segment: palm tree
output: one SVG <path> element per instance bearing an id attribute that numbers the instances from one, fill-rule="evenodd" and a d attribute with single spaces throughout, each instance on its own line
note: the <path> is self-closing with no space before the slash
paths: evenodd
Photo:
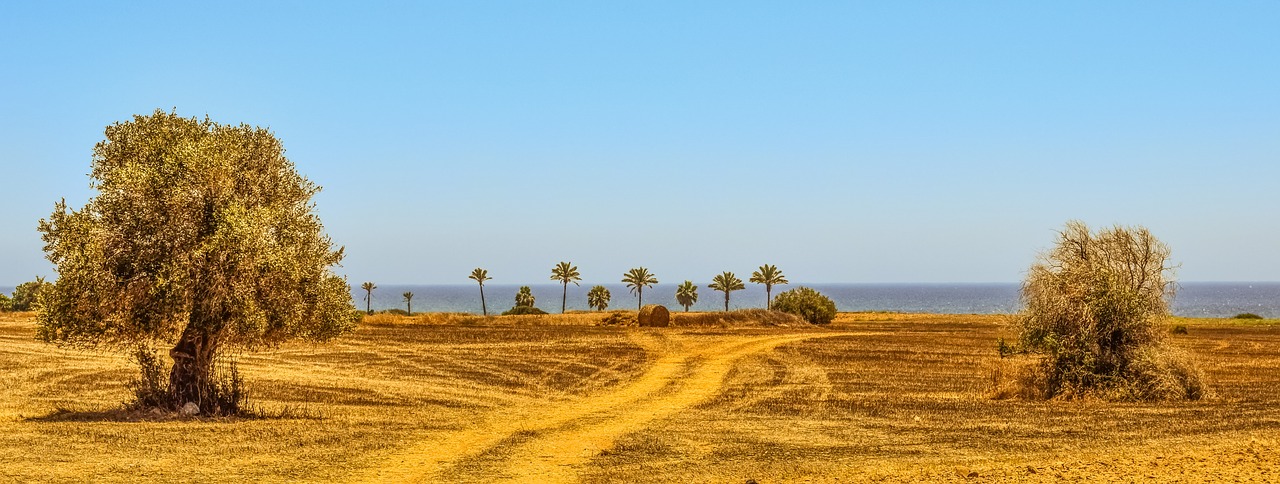
<path id="1" fill-rule="evenodd" d="M 697 302 L 698 298 L 697 290 L 697 286 L 690 281 L 687 280 L 676 289 L 676 298 L 679 304 L 683 305 L 687 313 L 691 305 Z"/>
<path id="2" fill-rule="evenodd" d="M 515 307 L 533 307 L 535 304 L 535 298 L 532 294 L 529 285 L 520 287 L 516 296 L 515 297 Z"/>
<path id="3" fill-rule="evenodd" d="M 564 285 L 562 296 L 562 313 L 564 313 L 566 308 L 567 292 L 567 284 L 571 282 L 578 286 L 581 279 L 580 275 L 576 266 L 572 266 L 569 262 L 560 262 L 557 266 L 552 269 L 551 279 L 559 281 Z"/>
<path id="4" fill-rule="evenodd" d="M 725 292 L 725 311 L 729 311 L 730 292 L 737 290 L 743 290 L 745 287 L 742 280 L 738 278 L 731 272 L 726 271 L 721 274 L 714 277 L 713 282 L 708 287 L 714 290 Z"/>
<path id="5" fill-rule="evenodd" d="M 587 294 L 587 298 L 589 306 L 601 311 L 607 308 L 611 298 L 611 295 L 609 290 L 603 286 L 597 285 L 592 288 Z"/>
<path id="6" fill-rule="evenodd" d="M 367 293 L 365 298 L 367 305 L 366 312 L 369 314 L 373 314 L 371 307 L 371 295 L 373 290 L 378 287 L 372 282 L 364 282 L 361 287 Z"/>
<path id="7" fill-rule="evenodd" d="M 485 302 L 483 287 L 485 280 L 491 280 L 491 278 L 487 276 L 487 270 L 475 268 L 469 277 L 469 278 L 478 282 L 480 287 L 480 293 L 482 301 L 482 311 L 485 316 L 487 316 L 487 309 Z"/>
<path id="8" fill-rule="evenodd" d="M 767 309 L 771 309 L 771 290 L 774 285 L 789 284 L 783 274 L 778 270 L 776 266 L 767 264 L 761 266 L 758 270 L 754 272 L 748 282 L 761 284 L 765 285 L 767 297 L 766 301 Z"/>
<path id="9" fill-rule="evenodd" d="M 403 297 L 407 305 L 407 311 L 409 315 L 412 315 L 411 302 L 412 298 L 414 297 L 414 293 L 410 292 L 403 293 Z"/>
<path id="10" fill-rule="evenodd" d="M 638 310 L 642 305 L 642 293 L 644 287 L 651 287 L 659 282 L 656 277 L 643 267 L 631 269 L 625 274 L 621 282 L 625 283 L 629 287 L 631 292 L 638 295 Z"/>

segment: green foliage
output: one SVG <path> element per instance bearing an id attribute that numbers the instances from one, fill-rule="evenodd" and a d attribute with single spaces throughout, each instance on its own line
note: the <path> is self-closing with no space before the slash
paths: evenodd
<path id="1" fill-rule="evenodd" d="M 752 274 L 749 282 L 765 285 L 767 298 L 766 301 L 767 305 L 766 309 L 771 309 L 771 290 L 774 285 L 784 285 L 789 283 L 785 278 L 781 271 L 774 265 L 765 264 Z"/>
<path id="2" fill-rule="evenodd" d="M 106 139 L 95 146 L 90 175 L 96 194 L 81 210 L 70 210 L 62 200 L 48 219 L 39 221 L 47 258 L 56 265 L 60 278 L 40 299 L 38 336 L 45 341 L 76 346 L 135 348 L 138 344 L 174 342 L 174 364 L 171 377 L 173 399 L 204 403 L 219 391 L 211 377 L 217 356 L 227 347 L 250 348 L 270 346 L 292 339 L 324 341 L 355 328 L 349 284 L 330 270 L 343 259 L 343 250 L 334 248 L 313 208 L 312 198 L 320 188 L 296 172 L 279 141 L 270 131 L 245 125 L 230 126 L 158 112 L 106 127 Z"/>
<path id="3" fill-rule="evenodd" d="M 811 324 L 828 324 L 835 318 L 837 311 L 834 302 L 829 298 L 817 291 L 807 287 L 802 287 L 782 292 L 774 301 L 773 306 L 774 310 L 797 315 Z"/>
<path id="4" fill-rule="evenodd" d="M 646 287 L 651 287 L 659 282 L 655 276 L 643 267 L 631 269 L 625 274 L 621 282 L 625 283 L 631 293 L 638 295 L 638 309 L 643 305 L 643 289 Z"/>
<path id="5" fill-rule="evenodd" d="M 697 287 L 692 281 L 687 280 L 677 287 L 676 294 L 677 302 L 684 307 L 686 312 L 688 312 L 690 307 L 697 302 L 698 298 Z"/>
<path id="6" fill-rule="evenodd" d="M 1070 398 L 1087 395 L 1116 400 L 1199 399 L 1205 392 L 1198 372 L 1181 354 L 1163 345 L 1169 301 L 1173 293 L 1172 267 L 1167 266 L 1170 250 L 1142 227 L 1115 227 L 1092 233 L 1083 223 L 1072 221 L 1061 233 L 1056 247 L 1041 256 L 1031 268 L 1021 291 L 1026 310 L 1016 319 L 1021 348 L 1041 358 L 1038 377 L 1029 379 L 1044 385 L 1033 392 L 1048 398 Z"/>
<path id="7" fill-rule="evenodd" d="M 0 312 L 5 312 L 13 310 L 12 305 L 12 300 L 6 295 L 0 293 Z"/>
<path id="8" fill-rule="evenodd" d="M 588 303 L 589 306 L 598 310 L 603 311 L 608 307 L 611 297 L 610 291 L 603 286 L 598 285 L 590 289 L 587 295 Z"/>
<path id="9" fill-rule="evenodd" d="M 742 280 L 738 278 L 731 272 L 726 271 L 721 274 L 714 277 L 712 283 L 707 286 L 711 289 L 724 292 L 725 298 L 725 311 L 729 310 L 730 295 L 732 291 L 741 290 L 746 289 Z"/>
<path id="10" fill-rule="evenodd" d="M 482 313 L 487 317 L 487 307 L 484 296 L 484 282 L 493 279 L 487 275 L 487 270 L 476 267 L 468 277 L 473 280 L 477 281 L 480 287 L 480 291 L 482 303 Z"/>
<path id="11" fill-rule="evenodd" d="M 1188 329 L 1186 325 L 1175 325 L 1171 327 L 1170 332 L 1172 334 L 1188 334 Z"/>
<path id="12" fill-rule="evenodd" d="M 503 316 L 512 315 L 544 315 L 548 313 L 538 308 L 531 306 L 520 306 L 518 305 L 509 310 L 502 313 Z"/>
<path id="13" fill-rule="evenodd" d="M 1243 319 L 1256 320 L 1265 319 L 1261 316 L 1253 313 L 1242 313 L 1234 316 L 1233 315 L 1233 319 Z"/>
<path id="14" fill-rule="evenodd" d="M 566 311 L 567 293 L 567 286 L 570 282 L 578 286 L 581 278 L 577 268 L 568 262 L 559 262 L 552 270 L 551 279 L 562 283 L 564 287 L 562 295 L 562 313 Z"/>
<path id="15" fill-rule="evenodd" d="M 11 300 L 10 306 L 13 311 L 31 311 L 36 309 L 42 295 L 47 292 L 53 287 L 53 284 L 46 282 L 43 277 L 37 277 L 35 281 L 24 282 L 16 287 Z"/>
<path id="16" fill-rule="evenodd" d="M 529 286 L 521 286 L 519 289 L 515 297 L 515 307 L 533 307 L 535 304 L 535 298 L 532 294 Z"/>

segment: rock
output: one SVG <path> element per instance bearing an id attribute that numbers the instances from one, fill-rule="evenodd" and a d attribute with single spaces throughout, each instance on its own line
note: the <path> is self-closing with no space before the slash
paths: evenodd
<path id="1" fill-rule="evenodd" d="M 198 405 L 194 402 L 187 402 L 180 410 L 180 414 L 184 416 L 192 416 L 200 414 L 200 409 Z"/>

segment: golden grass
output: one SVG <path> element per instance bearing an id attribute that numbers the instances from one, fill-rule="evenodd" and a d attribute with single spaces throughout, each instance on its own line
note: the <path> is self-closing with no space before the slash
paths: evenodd
<path id="1" fill-rule="evenodd" d="M 1188 334 L 1169 337 L 1197 358 L 1214 390 L 1214 397 L 1200 402 L 1144 404 L 991 401 L 988 373 L 996 362 L 995 339 L 1007 335 L 1003 317 L 871 313 L 841 314 L 829 328 L 596 327 L 604 313 L 493 317 L 427 314 L 410 317 L 369 317 L 354 334 L 327 345 L 296 344 L 238 357 L 255 399 L 269 413 L 293 412 L 289 418 L 184 420 L 118 412 L 128 393 L 122 384 L 136 371 L 124 357 L 111 353 L 61 349 L 35 342 L 31 315 L 0 314 L 0 481 L 32 482 L 135 481 L 357 481 L 369 479 L 479 482 L 537 476 L 598 482 L 949 481 L 1011 482 L 1068 480 L 1131 481 L 1280 480 L 1280 325 L 1236 320 L 1187 320 Z M 455 459 L 436 459 L 439 473 L 417 468 L 431 442 L 456 442 Z M 577 440 L 591 443 L 574 454 L 561 447 Z M 566 455 L 534 465 L 534 460 L 558 453 Z"/>

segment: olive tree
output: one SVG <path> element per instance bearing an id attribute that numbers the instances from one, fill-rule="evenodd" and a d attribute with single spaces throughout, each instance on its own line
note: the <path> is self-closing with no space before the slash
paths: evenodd
<path id="1" fill-rule="evenodd" d="M 65 200 L 56 203 L 52 216 L 39 222 L 47 258 L 54 263 L 60 278 L 44 296 L 38 314 L 38 337 L 44 341 L 80 347 L 104 346 L 130 350 L 141 345 L 172 345 L 167 406 L 178 407 L 194 402 L 205 412 L 236 412 L 236 408 L 221 408 L 213 372 L 216 359 L 229 348 L 254 349 L 297 338 L 322 342 L 351 330 L 358 319 L 347 282 L 330 270 L 343 259 L 343 248 L 334 248 L 315 213 L 312 198 L 320 188 L 297 172 L 272 132 L 258 127 L 225 125 L 158 111 L 106 127 L 105 140 L 94 146 L 90 177 L 95 194 L 81 210 L 69 210 Z"/>
<path id="2" fill-rule="evenodd" d="M 1037 386 L 1032 393 L 1046 397 L 1090 395 L 1113 399 L 1199 398 L 1204 393 L 1199 373 L 1180 353 L 1164 344 L 1170 300 L 1175 290 L 1169 247 L 1155 238 L 1146 228 L 1118 226 L 1093 232 L 1082 222 L 1070 221 L 1059 235 L 1056 246 L 1039 257 L 1029 270 L 1021 290 L 1025 308 L 1016 320 L 1021 349 L 1039 357 L 1035 376 L 1027 380 Z"/>

